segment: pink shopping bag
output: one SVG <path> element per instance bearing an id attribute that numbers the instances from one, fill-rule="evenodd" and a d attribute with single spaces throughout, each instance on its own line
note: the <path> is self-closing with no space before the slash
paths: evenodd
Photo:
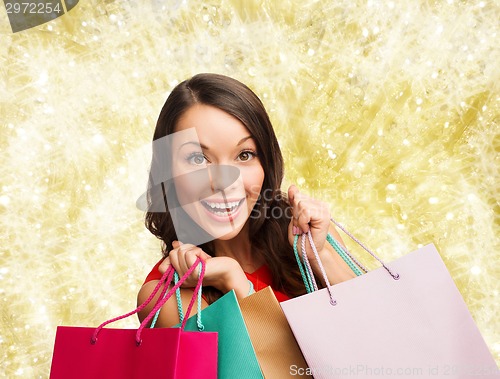
<path id="1" fill-rule="evenodd" d="M 178 328 L 165 328 L 149 329 L 145 327 L 154 315 L 196 267 L 200 262 L 202 266 L 199 280 L 187 311 L 189 315 L 202 282 L 205 265 L 199 259 L 166 295 L 162 293 L 156 305 L 138 329 L 119 329 L 103 328 L 107 324 L 132 315 L 143 309 L 154 297 L 163 283 L 170 283 L 173 276 L 173 267 L 166 272 L 149 298 L 135 310 L 119 317 L 106 321 L 97 328 L 61 326 L 57 328 L 50 379 L 138 379 L 151 378 L 180 379 L 217 378 L 217 332 L 189 332 L 184 330 L 185 322 Z M 163 292 L 166 292 L 168 285 L 164 285 Z"/>
<path id="2" fill-rule="evenodd" d="M 387 265 L 361 244 L 368 251 L 382 263 L 382 267 L 352 279 L 281 303 L 282 308 L 313 375 L 315 379 L 328 378 L 453 378 L 457 379 L 486 378 L 500 378 L 499 370 L 463 300 L 434 245 L 429 244 Z M 312 239 L 309 233 L 310 244 Z"/>

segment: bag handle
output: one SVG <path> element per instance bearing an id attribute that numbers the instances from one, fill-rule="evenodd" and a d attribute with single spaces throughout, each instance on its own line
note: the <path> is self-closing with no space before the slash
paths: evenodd
<path id="1" fill-rule="evenodd" d="M 297 247 L 297 243 L 300 235 L 294 235 L 293 249 L 296 259 L 307 293 L 310 293 L 318 289 L 317 285 L 308 260 L 306 256 L 300 259 Z M 367 269 L 360 263 L 341 245 L 334 239 L 329 232 L 327 235 L 327 241 L 344 261 L 352 270 L 357 276 L 367 272 Z M 305 240 L 303 237 L 301 241 L 302 253 L 304 256 L 306 251 L 305 244 Z M 302 262 L 303 261 L 306 269 L 303 269 Z"/>
<path id="2" fill-rule="evenodd" d="M 327 235 L 327 240 L 330 244 L 335 250 L 342 258 L 345 262 L 353 271 L 357 276 L 361 275 L 369 271 L 353 256 L 351 254 L 348 250 L 337 241 L 333 237 L 329 232 Z"/>
<path id="3" fill-rule="evenodd" d="M 310 244 L 324 280 L 329 294 L 330 300 L 331 305 L 336 305 L 337 303 L 333 296 L 331 289 L 331 285 L 327 276 L 326 272 L 320 259 L 319 254 L 313 241 L 312 236 L 310 230 L 306 233 L 303 233 L 301 237 L 302 239 L 301 245 L 303 253 L 303 258 L 305 262 L 307 270 L 310 270 L 309 275 L 314 278 L 314 276 L 308 259 L 306 250 L 305 245 L 305 237 L 308 236 Z M 319 289 L 315 286 L 315 292 Z M 314 280 L 313 278 L 313 283 L 316 284 Z"/>
<path id="4" fill-rule="evenodd" d="M 201 310 L 202 290 L 201 286 L 197 295 L 197 326 L 199 331 L 204 331 L 204 326 L 201 320 Z M 177 306 L 180 322 L 182 322 L 185 317 L 183 312 L 181 295 L 180 292 L 180 288 L 177 288 L 176 292 L 176 296 Z M 156 313 L 151 323 L 150 328 L 154 328 L 160 313 L 161 307 Z M 179 279 L 177 272 L 174 272 L 174 283 L 178 283 Z"/>
<path id="5" fill-rule="evenodd" d="M 371 255 L 379 262 L 381 263 L 384 268 L 393 278 L 393 279 L 398 280 L 400 277 L 398 273 L 393 273 L 393 271 L 373 252 L 354 236 L 348 231 L 339 223 L 332 218 L 330 218 L 331 221 L 355 242 Z M 349 256 L 359 265 L 359 263 L 349 252 Z M 363 266 L 363 270 L 367 270 L 364 268 Z M 347 253 L 347 248 L 346 251 Z"/>
<path id="6" fill-rule="evenodd" d="M 159 308 L 161 308 L 168 299 L 196 268 L 198 263 L 202 265 L 197 287 L 201 286 L 202 281 L 205 269 L 205 262 L 199 258 L 198 258 L 176 285 L 164 296 L 164 295 L 167 291 L 168 285 L 172 280 L 175 271 L 172 266 L 167 269 L 148 298 L 139 306 L 134 310 L 123 315 L 111 319 L 104 322 L 96 328 L 90 340 L 90 344 L 96 344 L 99 332 L 107 325 L 114 322 L 128 317 L 143 310 L 148 305 L 158 292 L 161 286 L 165 284 L 160 297 L 165 296 L 159 301 L 158 301 L 153 309 L 143 321 L 136 333 L 136 343 L 138 346 L 142 343 L 140 337 L 143 329 Z M 194 302 L 195 297 L 193 296 L 187 311 L 190 312 Z M 180 328 L 184 329 L 185 324 L 184 322 Z"/>
<path id="7" fill-rule="evenodd" d="M 333 296 L 330 283 L 327 276 L 324 268 L 309 230 L 307 233 L 303 233 L 301 244 L 304 263 L 306 267 L 305 269 L 310 281 L 315 285 L 314 277 L 307 255 L 305 245 L 305 238 L 308 237 L 310 244 L 324 280 L 330 299 L 330 303 L 335 306 L 337 303 Z M 337 222 L 331 218 L 331 221 L 352 239 L 381 263 L 384 268 L 391 276 L 395 280 L 399 280 L 400 276 L 398 273 L 394 273 L 378 256 L 369 249 Z M 299 267 L 305 284 L 306 279 L 299 263 Z M 294 238 L 294 251 L 296 251 L 296 242 L 298 238 Z M 349 256 L 359 265 L 359 263 L 349 252 Z M 296 257 L 298 262 L 298 255 L 296 252 Z M 308 289 L 308 285 L 306 284 L 306 290 Z M 316 286 L 313 287 L 317 290 Z"/>
<path id="8" fill-rule="evenodd" d="M 199 264 L 201 264 L 201 269 L 199 275 L 197 284 L 194 290 L 194 292 L 187 309 L 185 317 L 181 324 L 181 330 L 184 330 L 186 322 L 190 314 L 197 296 L 196 295 L 200 290 L 202 284 L 205 271 L 205 263 L 202 259 L 198 257 L 195 262 L 186 272 L 180 279 L 161 300 L 158 301 L 155 306 L 148 315 L 142 322 L 136 333 L 136 342 L 139 346 L 141 342 L 141 338 L 140 338 L 142 331 L 157 312 L 175 292 L 183 283 Z M 172 271 L 174 270 L 172 266 L 169 267 Z"/>

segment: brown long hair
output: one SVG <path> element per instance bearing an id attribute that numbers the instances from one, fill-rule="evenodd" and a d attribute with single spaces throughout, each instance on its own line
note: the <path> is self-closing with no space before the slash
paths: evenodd
<path id="1" fill-rule="evenodd" d="M 222 75 L 205 73 L 197 75 L 178 84 L 168 97 L 160 113 L 153 136 L 153 141 L 173 133 L 180 116 L 196 103 L 215 107 L 235 117 L 246 127 L 256 142 L 258 155 L 265 174 L 260 196 L 252 211 L 249 220 L 249 235 L 253 254 L 260 260 L 264 261 L 271 271 L 273 288 L 283 292 L 292 297 L 305 293 L 299 270 L 291 247 L 288 241 L 287 232 L 291 214 L 286 196 L 280 189 L 284 173 L 283 157 L 271 123 L 263 104 L 250 88 L 235 79 Z M 162 251 L 165 257 L 172 248 L 172 242 L 178 239 L 168 206 L 166 204 L 163 212 L 147 211 L 145 221 L 145 225 L 150 232 L 162 241 Z M 163 190 L 163 194 L 153 194 L 154 184 L 150 175 L 149 184 L 149 203 L 177 197 L 171 187 Z M 215 301 L 222 294 L 214 288 L 210 289 L 206 287 L 203 291 L 209 302 Z M 213 244 L 209 242 L 199 246 L 208 254 L 214 255 Z M 165 190 L 170 194 L 165 197 Z M 152 166 L 155 160 L 154 155 Z"/>

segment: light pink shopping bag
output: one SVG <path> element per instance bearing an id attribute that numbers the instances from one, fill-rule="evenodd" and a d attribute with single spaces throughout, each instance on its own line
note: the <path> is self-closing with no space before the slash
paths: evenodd
<path id="1" fill-rule="evenodd" d="M 430 244 L 394 261 L 390 264 L 347 281 L 281 303 L 282 308 L 307 362 L 314 378 L 452 378 L 456 379 L 485 378 L 500 378 L 499 370 L 463 300 L 434 245 Z"/>

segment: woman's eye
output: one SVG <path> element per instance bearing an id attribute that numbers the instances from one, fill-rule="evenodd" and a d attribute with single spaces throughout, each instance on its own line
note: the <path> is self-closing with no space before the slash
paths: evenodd
<path id="1" fill-rule="evenodd" d="M 199 153 L 193 153 L 195 154 L 191 154 L 188 158 L 187 157 L 188 163 L 195 165 L 201 165 L 205 163 L 206 161 L 206 159 L 203 154 Z"/>
<path id="2" fill-rule="evenodd" d="M 254 158 L 256 154 L 254 152 L 250 151 L 244 151 L 240 153 L 238 157 L 240 161 L 248 161 Z"/>

